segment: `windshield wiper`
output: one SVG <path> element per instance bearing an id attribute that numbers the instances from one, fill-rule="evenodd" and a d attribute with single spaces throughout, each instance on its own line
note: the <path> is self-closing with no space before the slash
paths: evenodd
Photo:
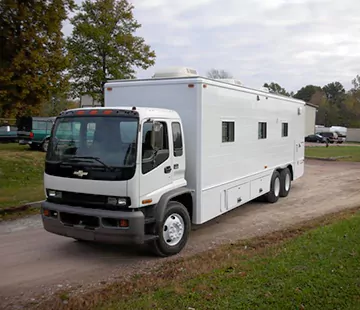
<path id="1" fill-rule="evenodd" d="M 89 156 L 73 156 L 70 158 L 66 160 L 69 161 L 83 161 L 94 160 L 98 162 L 104 166 L 106 168 L 111 171 L 115 170 L 114 169 L 114 168 L 107 165 L 97 157 Z"/>

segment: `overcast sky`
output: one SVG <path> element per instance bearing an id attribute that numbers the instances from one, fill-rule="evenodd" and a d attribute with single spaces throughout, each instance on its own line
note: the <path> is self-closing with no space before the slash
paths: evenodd
<path id="1" fill-rule="evenodd" d="M 158 67 L 177 66 L 190 66 L 204 75 L 212 68 L 225 69 L 247 86 L 260 87 L 266 82 L 275 81 L 289 91 L 296 91 L 304 85 L 313 84 L 322 86 L 330 82 L 339 81 L 348 89 L 352 80 L 360 71 L 360 1 L 351 0 L 191 0 L 133 0 L 135 17 L 142 26 L 138 33 L 157 53 L 156 64 L 153 68 L 138 72 L 138 77 L 150 77 Z M 68 23 L 64 25 L 64 35 L 69 35 L 71 28 Z"/>

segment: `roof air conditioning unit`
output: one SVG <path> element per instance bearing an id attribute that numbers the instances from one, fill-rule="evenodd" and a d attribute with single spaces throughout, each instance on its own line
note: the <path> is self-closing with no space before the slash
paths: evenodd
<path id="1" fill-rule="evenodd" d="M 241 81 L 236 79 L 220 78 L 221 79 L 216 79 L 216 80 L 224 82 L 231 84 L 232 84 L 236 85 L 241 86 L 243 85 Z"/>
<path id="2" fill-rule="evenodd" d="M 185 77 L 198 76 L 198 72 L 195 69 L 187 67 L 168 67 L 170 68 L 165 68 L 157 71 L 152 77 L 153 78 L 166 78 Z"/>

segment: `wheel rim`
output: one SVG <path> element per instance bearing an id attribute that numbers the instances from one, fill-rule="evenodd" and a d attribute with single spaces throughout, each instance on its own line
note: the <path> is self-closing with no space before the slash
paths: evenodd
<path id="1" fill-rule="evenodd" d="M 166 243 L 171 246 L 175 246 L 176 245 L 182 240 L 184 233 L 184 229 L 185 227 L 183 218 L 178 214 L 171 214 L 165 221 L 165 222 L 163 226 L 163 238 Z"/>
<path id="2" fill-rule="evenodd" d="M 290 187 L 290 175 L 288 174 L 286 174 L 285 183 L 285 190 L 288 191 Z"/>
<path id="3" fill-rule="evenodd" d="M 48 141 L 45 141 L 44 144 L 44 151 L 47 151 L 48 147 Z"/>
<path id="4" fill-rule="evenodd" d="M 275 196 L 279 196 L 280 190 L 280 179 L 278 178 L 276 178 L 274 184 L 274 192 Z"/>

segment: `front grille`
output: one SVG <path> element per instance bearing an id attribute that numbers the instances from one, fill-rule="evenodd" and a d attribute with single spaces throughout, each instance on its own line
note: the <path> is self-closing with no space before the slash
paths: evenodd
<path id="1" fill-rule="evenodd" d="M 76 203 L 83 204 L 107 204 L 107 196 L 90 194 L 79 193 L 71 192 L 62 192 L 62 200 L 67 203 L 72 203 L 72 204 Z"/>
<path id="2" fill-rule="evenodd" d="M 48 197 L 48 201 L 55 202 L 55 203 L 64 204 L 72 206 L 76 206 L 86 208 L 119 211 L 129 211 L 128 207 L 122 207 L 115 205 L 107 204 L 108 196 L 102 195 L 89 194 L 72 192 L 62 191 L 62 199 Z M 127 201 L 127 206 L 130 206 L 130 199 L 126 197 Z"/>

